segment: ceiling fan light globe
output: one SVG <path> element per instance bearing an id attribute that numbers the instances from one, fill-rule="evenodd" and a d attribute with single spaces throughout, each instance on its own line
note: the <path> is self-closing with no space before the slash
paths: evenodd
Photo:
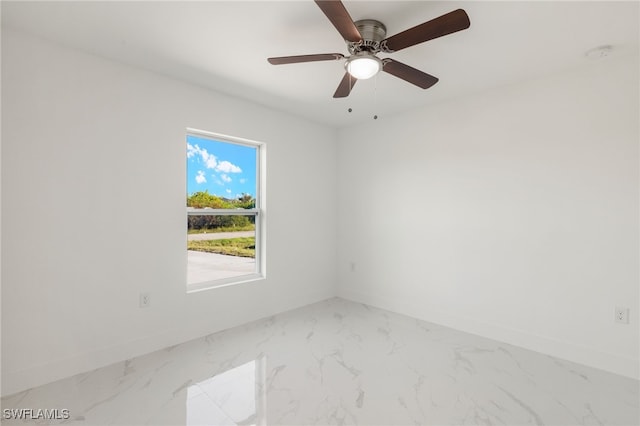
<path id="1" fill-rule="evenodd" d="M 372 55 L 367 55 L 365 56 L 356 56 L 349 59 L 345 64 L 347 72 L 355 78 L 361 80 L 370 78 L 377 74 L 382 68 L 382 61 L 378 58 Z"/>

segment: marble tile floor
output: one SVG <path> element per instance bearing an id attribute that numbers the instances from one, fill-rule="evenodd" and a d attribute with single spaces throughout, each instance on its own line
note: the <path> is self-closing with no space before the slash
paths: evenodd
<path id="1" fill-rule="evenodd" d="M 164 425 L 468 425 L 640 425 L 638 381 L 371 307 L 336 298 L 298 309 L 3 398 L 3 424 Z M 6 409 L 33 409 L 22 414 L 38 418 L 27 421 L 6 418 Z M 49 420 L 38 409 L 58 409 L 57 419 Z"/>

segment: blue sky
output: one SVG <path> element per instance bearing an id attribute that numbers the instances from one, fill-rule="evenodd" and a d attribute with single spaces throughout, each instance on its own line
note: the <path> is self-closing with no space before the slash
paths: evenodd
<path id="1" fill-rule="evenodd" d="M 256 160 L 257 148 L 225 142 L 216 141 L 187 134 L 187 195 L 195 192 L 208 190 L 209 193 L 230 199 L 236 198 L 244 193 L 256 196 Z"/>

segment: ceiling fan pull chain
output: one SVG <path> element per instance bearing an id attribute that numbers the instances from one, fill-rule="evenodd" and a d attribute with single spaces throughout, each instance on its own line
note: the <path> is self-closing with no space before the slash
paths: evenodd
<path id="1" fill-rule="evenodd" d="M 378 110 L 377 109 L 378 103 L 378 76 L 377 74 L 374 78 L 374 111 Z M 374 113 L 373 119 L 376 120 L 377 120 L 378 116 Z"/>

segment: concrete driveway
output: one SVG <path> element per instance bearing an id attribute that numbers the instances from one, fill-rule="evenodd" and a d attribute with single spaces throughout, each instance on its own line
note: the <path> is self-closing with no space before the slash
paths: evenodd
<path id="1" fill-rule="evenodd" d="M 208 253 L 188 250 L 187 281 L 189 284 L 198 283 L 251 274 L 255 272 L 256 264 L 254 258 L 241 257 L 224 255 L 213 253 Z"/>
<path id="2" fill-rule="evenodd" d="M 192 284 L 251 274 L 255 272 L 256 264 L 254 258 L 241 257 L 210 253 L 188 250 L 187 279 L 188 284 Z M 188 241 L 214 240 L 230 238 L 251 237 L 255 237 L 255 231 L 241 231 L 239 232 L 205 233 L 199 234 L 188 234 Z"/>

